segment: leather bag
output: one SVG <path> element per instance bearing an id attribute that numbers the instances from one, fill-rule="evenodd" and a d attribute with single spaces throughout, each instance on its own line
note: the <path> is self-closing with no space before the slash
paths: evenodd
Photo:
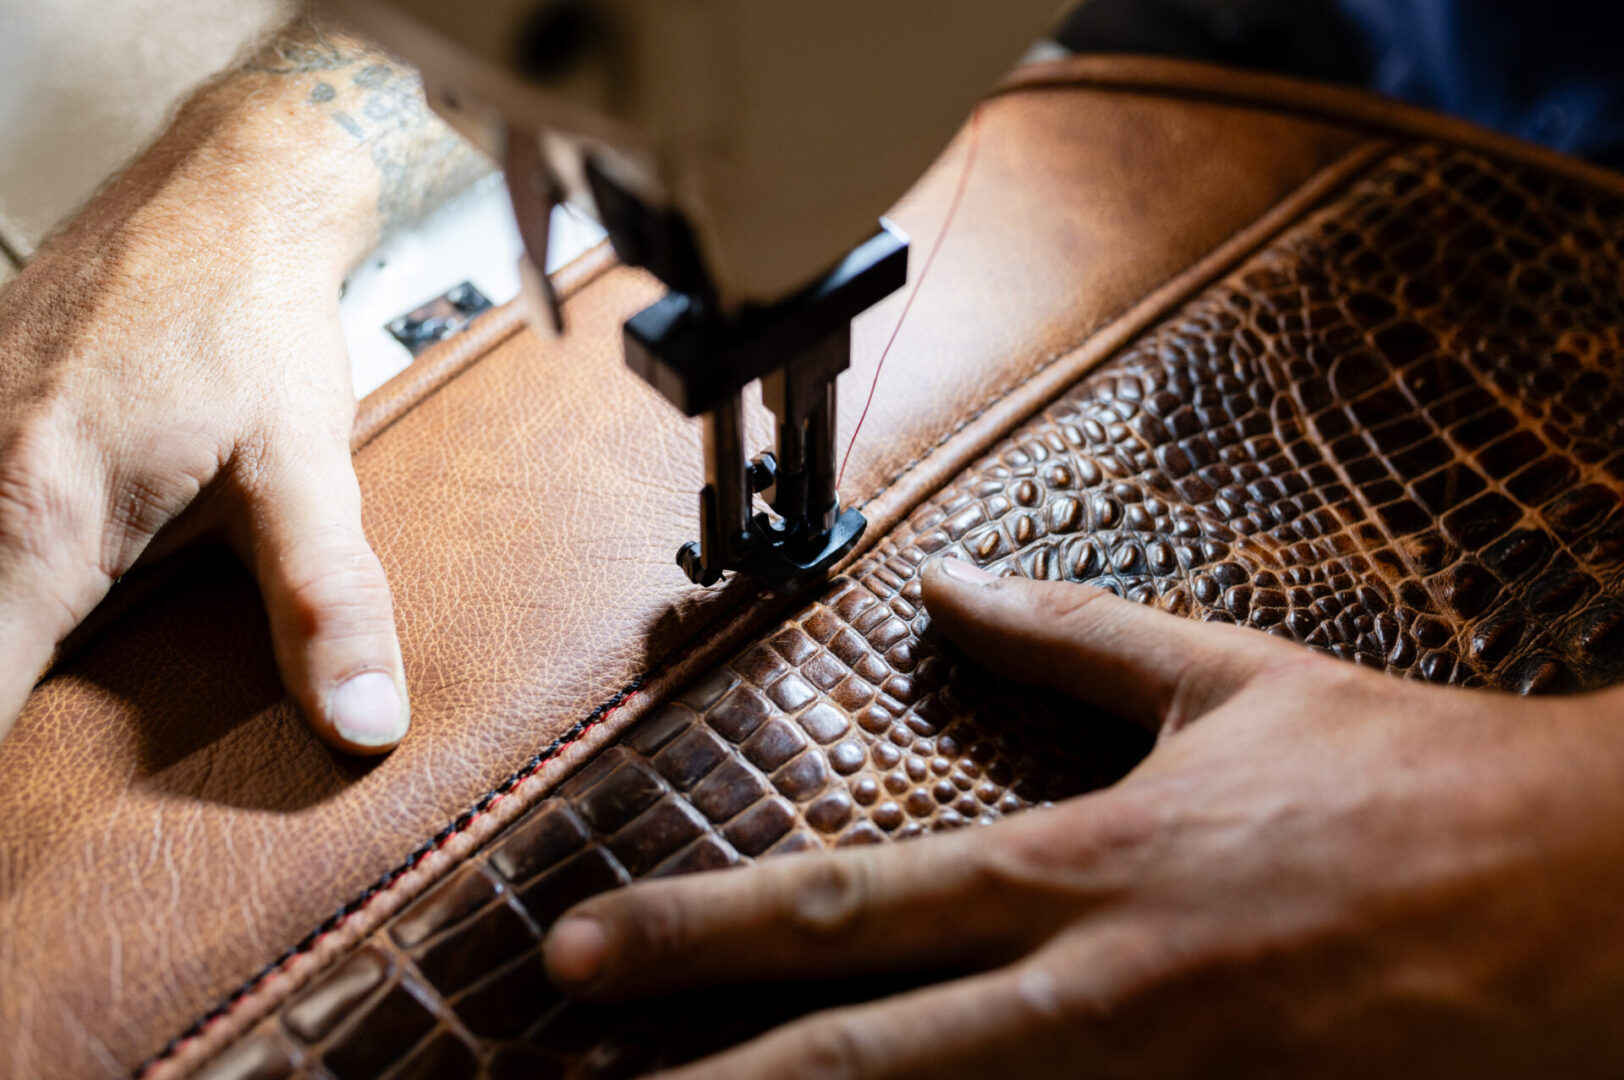
<path id="1" fill-rule="evenodd" d="M 687 587 L 670 556 L 691 529 L 700 469 L 697 434 L 621 366 L 619 323 L 657 295 L 655 283 L 597 251 L 561 275 L 570 335 L 544 343 L 508 309 L 485 316 L 363 403 L 356 452 L 368 530 L 393 583 L 413 704 L 413 732 L 393 756 L 371 765 L 334 757 L 309 735 L 279 687 L 252 582 L 224 556 L 194 553 L 157 585 L 129 582 L 38 688 L 0 754 L 0 1076 L 620 1076 L 696 1055 L 819 1005 L 889 992 L 878 980 L 595 1010 L 564 1002 L 546 985 L 537 951 L 544 930 L 571 902 L 640 877 L 706 870 L 805 849 L 890 841 L 994 819 L 1113 782 L 1149 748 L 1138 730 L 1049 695 L 999 683 L 934 639 L 919 604 L 919 566 L 948 553 L 1000 572 L 1091 582 L 1191 618 L 1239 623 L 1408 678 L 1544 693 L 1609 685 L 1624 671 L 1624 289 L 1624 178 L 1516 142 L 1362 94 L 1171 61 L 1093 58 L 1026 67 L 987 101 L 965 200 L 887 366 L 843 489 L 871 520 L 865 542 L 820 595 L 784 603 L 738 581 L 709 592 Z M 962 135 L 894 215 L 923 245 L 935 238 L 968 149 Z M 903 296 L 858 321 L 842 423 L 846 436 Z M 752 441 L 767 442 L 766 414 L 754 410 Z"/>

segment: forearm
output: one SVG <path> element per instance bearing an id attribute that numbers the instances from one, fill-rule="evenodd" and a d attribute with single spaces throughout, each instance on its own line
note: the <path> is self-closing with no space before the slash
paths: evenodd
<path id="1" fill-rule="evenodd" d="M 355 237 L 364 250 L 401 227 L 410 226 L 493 166 L 433 113 L 424 99 L 421 79 L 413 69 L 361 40 L 316 21 L 302 19 L 271 40 L 235 77 L 251 100 L 259 93 L 274 94 L 297 114 L 301 135 L 350 157 L 365 156 L 373 169 L 359 169 L 355 187 L 347 192 L 362 199 Z"/>
<path id="2" fill-rule="evenodd" d="M 104 224 L 124 230 L 166 214 L 174 229 L 260 250 L 259 240 L 290 257 L 313 258 L 343 274 L 390 233 L 414 222 L 491 168 L 491 164 L 432 113 L 424 100 L 418 74 L 370 44 L 318 21 L 303 17 L 260 47 L 246 63 L 213 79 L 185 102 L 161 138 L 107 186 L 85 211 L 77 233 L 106 243 Z M 132 214 L 131 207 L 150 205 L 151 214 Z"/>

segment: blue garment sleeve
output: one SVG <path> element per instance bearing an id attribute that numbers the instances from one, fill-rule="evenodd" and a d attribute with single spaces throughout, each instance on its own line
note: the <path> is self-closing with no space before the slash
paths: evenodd
<path id="1" fill-rule="evenodd" d="M 1375 62 L 1370 81 L 1374 89 L 1617 168 L 1624 168 L 1624 4 L 1605 0 L 1338 0 L 1341 7 L 1366 32 Z"/>

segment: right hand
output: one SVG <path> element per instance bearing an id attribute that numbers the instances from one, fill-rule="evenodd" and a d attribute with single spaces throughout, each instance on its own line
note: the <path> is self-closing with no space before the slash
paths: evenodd
<path id="1" fill-rule="evenodd" d="M 550 976 L 571 995 L 602 1004 L 690 994 L 697 989 L 911 974 L 923 985 L 913 991 L 807 1016 L 702 1062 L 659 1075 L 663 1080 L 1055 1078 L 1607 1077 L 1619 1074 L 1624 996 L 1624 740 L 1620 690 L 1543 701 L 1397 680 L 1246 629 L 1187 621 L 1080 584 L 995 577 L 954 559 L 936 559 L 921 574 L 931 623 L 978 663 L 1017 681 L 1060 690 L 1157 732 L 1155 750 L 1116 786 L 994 823 L 902 843 L 771 858 L 749 867 L 644 882 L 586 899 L 554 924 L 543 950 Z"/>

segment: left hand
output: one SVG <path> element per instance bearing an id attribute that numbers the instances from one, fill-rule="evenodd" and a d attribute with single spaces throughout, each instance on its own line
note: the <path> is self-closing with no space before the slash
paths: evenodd
<path id="1" fill-rule="evenodd" d="M 348 753 L 384 754 L 405 735 L 410 709 L 389 584 L 365 534 L 350 445 L 356 407 L 338 305 L 342 276 L 384 234 L 437 204 L 484 169 L 476 154 L 430 114 L 416 76 L 359 40 L 302 19 L 271 39 L 248 63 L 209 82 L 182 105 L 167 131 L 56 234 L 0 296 L 0 738 L 4 737 L 59 643 L 88 615 L 122 574 L 204 538 L 227 540 L 259 581 L 282 679 L 319 738 Z"/>
<path id="2" fill-rule="evenodd" d="M 640 885 L 585 901 L 554 927 L 545 953 L 552 978 L 578 996 L 606 1000 L 671 993 L 692 987 L 911 970 L 977 972 L 921 991 L 809 1017 L 673 1075 L 706 1078 L 1082 1076 L 1583 1076 L 1614 1072 L 1624 1038 L 1624 735 L 1616 693 L 1541 701 L 1400 682 L 1246 630 L 1183 621 L 1085 586 L 991 579 L 962 563 L 939 562 L 925 570 L 925 600 L 937 625 L 987 666 L 1020 680 L 1058 688 L 1159 730 L 1157 749 L 1117 787 L 995 824 L 897 846 L 782 858 L 744 870 Z"/>

